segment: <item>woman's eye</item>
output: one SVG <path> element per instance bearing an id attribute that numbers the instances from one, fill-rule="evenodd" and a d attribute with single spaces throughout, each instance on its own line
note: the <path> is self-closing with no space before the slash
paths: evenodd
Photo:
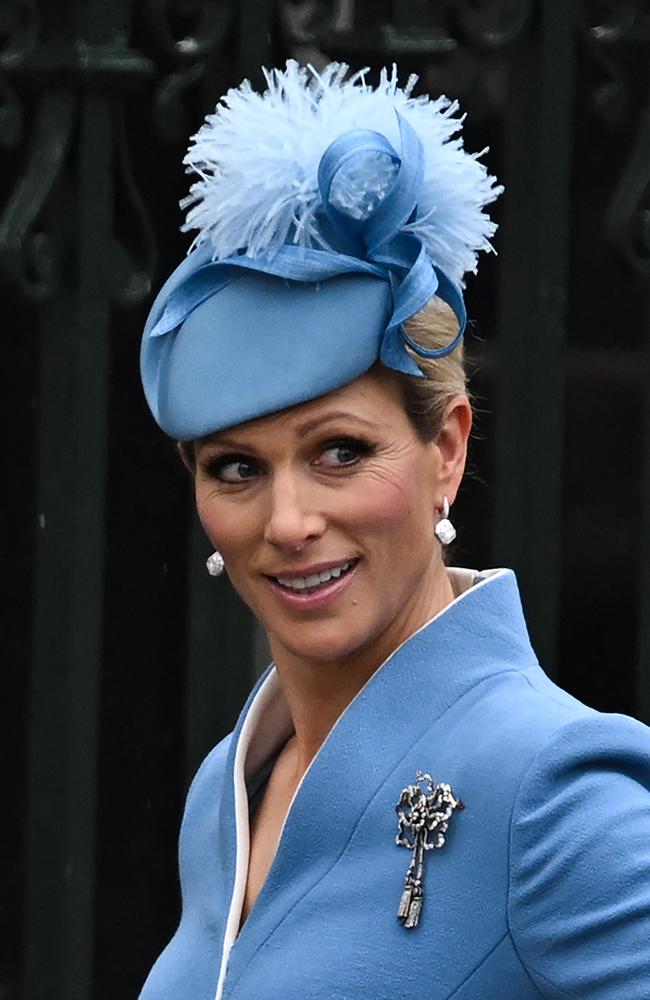
<path id="1" fill-rule="evenodd" d="M 356 464 L 363 457 L 369 454 L 371 450 L 370 446 L 363 442 L 352 440 L 342 440 L 344 441 L 334 442 L 322 453 L 322 464 L 326 464 L 334 467 L 342 467 Z"/>
<path id="2" fill-rule="evenodd" d="M 230 462 L 222 466 L 220 472 L 220 477 L 224 480 L 230 482 L 240 482 L 244 480 L 252 478 L 256 475 L 256 470 L 253 464 L 249 462 L 238 460 L 239 461 Z"/>
<path id="3" fill-rule="evenodd" d="M 206 471 L 210 478 L 229 483 L 242 483 L 258 475 L 259 471 L 256 463 L 244 457 L 234 456 L 228 456 L 207 462 Z"/>

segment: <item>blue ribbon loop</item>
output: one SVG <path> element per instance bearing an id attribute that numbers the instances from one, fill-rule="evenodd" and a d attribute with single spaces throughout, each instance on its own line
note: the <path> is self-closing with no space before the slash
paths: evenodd
<path id="1" fill-rule="evenodd" d="M 415 216 L 424 170 L 424 153 L 419 137 L 411 125 L 397 111 L 402 155 L 397 153 L 387 138 L 379 132 L 360 129 L 345 134 L 330 144 L 320 160 L 318 179 L 324 214 L 337 245 L 334 250 L 319 250 L 288 244 L 253 258 L 243 254 L 201 265 L 170 294 L 160 315 L 150 329 L 148 336 L 154 339 L 177 330 L 193 310 L 232 281 L 242 268 L 301 282 L 316 282 L 347 273 L 374 275 L 390 282 L 393 295 L 393 311 L 381 341 L 380 358 L 387 367 L 421 377 L 421 371 L 407 350 L 407 346 L 419 357 L 430 359 L 441 358 L 455 350 L 462 340 L 467 320 L 462 291 L 432 261 L 419 238 L 401 229 Z M 356 157 L 368 153 L 378 153 L 388 158 L 398 167 L 386 195 L 366 219 L 353 219 L 331 203 L 331 189 L 339 170 Z M 404 323 L 424 307 L 434 294 L 449 304 L 458 319 L 459 329 L 452 342 L 432 350 L 418 343 L 404 330 Z"/>

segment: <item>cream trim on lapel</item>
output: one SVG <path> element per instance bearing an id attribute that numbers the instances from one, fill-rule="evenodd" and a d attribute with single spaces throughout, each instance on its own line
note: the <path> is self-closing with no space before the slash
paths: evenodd
<path id="1" fill-rule="evenodd" d="M 236 863 L 234 887 L 228 914 L 222 952 L 222 958 L 215 1000 L 221 1000 L 230 952 L 238 934 L 246 888 L 250 846 L 248 796 L 246 782 L 284 743 L 294 729 L 281 689 L 276 672 L 272 669 L 257 693 L 242 726 L 236 751 L 233 772 L 235 808 L 236 843 Z"/>

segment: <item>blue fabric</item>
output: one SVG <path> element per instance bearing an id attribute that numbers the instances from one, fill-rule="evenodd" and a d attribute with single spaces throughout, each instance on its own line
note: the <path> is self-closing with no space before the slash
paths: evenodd
<path id="1" fill-rule="evenodd" d="M 289 243 L 254 258 L 239 254 L 215 263 L 208 245 L 192 253 L 161 290 L 146 324 L 141 351 L 141 371 L 147 401 L 158 424 L 173 437 L 186 441 L 324 394 L 361 376 L 377 359 L 395 370 L 417 376 L 422 374 L 405 347 L 426 358 L 442 357 L 455 349 L 462 338 L 467 318 L 461 290 L 432 262 L 420 240 L 402 229 L 417 211 L 416 197 L 424 167 L 424 154 L 416 131 L 398 114 L 401 143 L 400 155 L 382 134 L 358 129 L 335 140 L 323 155 L 318 175 L 323 207 L 323 223 L 337 251 L 304 248 Z M 399 165 L 387 195 L 367 218 L 355 220 L 334 205 L 330 195 L 337 174 L 351 158 L 371 151 L 385 155 Z M 402 325 L 436 295 L 445 300 L 458 317 L 459 331 L 450 343 L 434 350 L 423 347 L 406 334 Z M 266 391 L 261 395 L 247 368 L 251 352 L 259 355 Z M 176 338 L 187 339 L 189 329 L 198 342 L 181 351 L 175 349 Z M 246 324 L 237 315 L 239 305 L 243 310 L 250 299 Z M 193 387 L 187 396 L 177 391 L 180 385 Z M 268 277 L 260 294 L 260 276 Z"/>
<path id="2" fill-rule="evenodd" d="M 293 802 L 269 877 L 231 952 L 223 992 L 224 1000 L 413 1000 L 539 1000 L 647 1000 L 650 995 L 650 731 L 628 717 L 595 713 L 559 689 L 544 675 L 530 647 L 513 574 L 505 573 L 477 586 L 397 650 L 345 712 L 322 747 Z M 234 882 L 233 761 L 247 706 L 233 734 L 207 758 L 190 790 L 179 845 L 184 910 L 178 931 L 153 968 L 140 1000 L 214 1000 L 226 919 Z M 419 928 L 407 931 L 395 918 L 410 853 L 395 845 L 397 797 L 420 768 L 451 784 L 466 808 L 452 817 L 446 845 L 426 857 L 425 903 Z"/>

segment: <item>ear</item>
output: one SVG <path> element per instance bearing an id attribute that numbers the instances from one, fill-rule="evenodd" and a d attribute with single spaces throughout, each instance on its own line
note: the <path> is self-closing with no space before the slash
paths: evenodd
<path id="1" fill-rule="evenodd" d="M 465 468 L 469 435 L 472 427 L 472 410 L 468 398 L 464 395 L 460 394 L 451 400 L 445 410 L 439 434 L 436 440 L 436 444 L 439 454 L 439 471 L 438 486 L 442 497 L 446 495 L 451 505 L 454 503 Z"/>

